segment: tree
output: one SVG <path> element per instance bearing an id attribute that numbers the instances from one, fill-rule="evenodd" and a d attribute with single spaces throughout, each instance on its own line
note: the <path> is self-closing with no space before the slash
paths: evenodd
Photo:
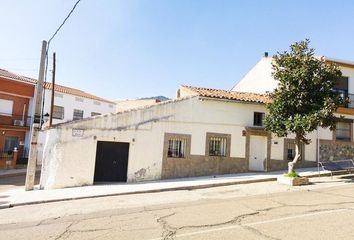
<path id="1" fill-rule="evenodd" d="M 278 86 L 270 96 L 272 100 L 267 106 L 269 113 L 265 118 L 265 129 L 279 137 L 284 137 L 291 133 L 295 134 L 295 156 L 292 162 L 288 162 L 288 172 L 292 174 L 295 165 L 300 157 L 299 144 L 309 144 L 310 140 L 305 135 L 315 130 L 319 127 L 334 129 L 336 122 L 335 112 L 342 100 L 333 90 L 336 80 L 341 77 L 341 72 L 336 65 L 326 63 L 324 57 L 319 58 L 314 55 L 314 49 L 309 48 L 309 39 L 306 40 L 294 43 L 290 47 L 290 52 L 277 53 L 273 58 L 272 65 L 273 70 L 272 75 L 278 82 Z"/>

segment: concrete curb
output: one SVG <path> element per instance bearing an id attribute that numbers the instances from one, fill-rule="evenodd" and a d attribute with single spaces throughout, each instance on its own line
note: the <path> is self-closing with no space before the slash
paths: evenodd
<path id="1" fill-rule="evenodd" d="M 191 190 L 208 188 L 217 187 L 227 186 L 231 185 L 246 184 L 262 182 L 276 181 L 278 177 L 269 177 L 271 178 L 246 180 L 226 182 L 214 183 L 206 184 L 191 186 L 185 186 L 166 188 L 157 189 L 143 190 L 134 191 L 130 192 L 114 193 L 95 195 L 85 196 L 73 197 L 57 199 L 41 200 L 33 201 L 18 203 L 11 203 L 0 205 L 0 209 L 10 208 L 20 206 L 48 203 L 66 201 L 85 199 L 94 198 L 109 197 L 113 196 L 130 195 L 136 194 L 153 193 L 171 191 Z M 305 176 L 309 178 L 318 177 L 319 175 L 317 172 L 316 174 L 312 174 Z M 331 176 L 331 173 L 320 173 L 320 176 Z M 332 174 L 335 175 L 342 175 L 340 173 Z"/>

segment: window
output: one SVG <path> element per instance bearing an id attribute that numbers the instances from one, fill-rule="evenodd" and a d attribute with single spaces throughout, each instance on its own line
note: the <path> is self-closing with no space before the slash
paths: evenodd
<path id="1" fill-rule="evenodd" d="M 343 76 L 336 80 L 336 81 L 335 85 L 333 89 L 334 92 L 338 94 L 338 95 L 343 101 L 343 107 L 348 107 L 348 101 L 347 103 L 348 97 L 348 77 L 345 77 Z"/>
<path id="2" fill-rule="evenodd" d="M 263 126 L 263 122 L 265 114 L 261 112 L 254 112 L 254 126 Z"/>
<path id="3" fill-rule="evenodd" d="M 168 157 L 177 158 L 184 158 L 185 156 L 186 143 L 186 139 L 180 138 L 170 138 L 168 141 Z"/>
<path id="4" fill-rule="evenodd" d="M 336 126 L 335 135 L 335 139 L 338 140 L 347 141 L 351 141 L 351 127 L 352 123 L 348 121 L 339 121 L 341 122 L 337 122 Z"/>
<path id="5" fill-rule="evenodd" d="M 5 137 L 4 152 L 7 153 L 11 151 L 11 153 L 13 149 L 14 150 L 15 146 L 17 149 L 19 146 L 19 139 L 20 138 L 11 136 L 7 136 Z"/>
<path id="6" fill-rule="evenodd" d="M 284 147 L 285 145 L 284 152 L 284 159 L 288 161 L 292 161 L 294 159 L 295 155 L 295 140 L 293 139 L 284 139 Z M 305 153 L 304 148 L 305 150 L 305 146 L 304 144 L 300 144 L 299 148 L 300 156 L 299 160 L 297 161 L 302 161 L 300 160 L 304 159 Z"/>
<path id="7" fill-rule="evenodd" d="M 91 112 L 91 117 L 99 115 L 101 115 L 101 113 L 95 112 Z"/>
<path id="8" fill-rule="evenodd" d="M 83 110 L 75 109 L 74 108 L 73 116 L 73 120 L 82 120 L 83 118 L 84 111 Z"/>
<path id="9" fill-rule="evenodd" d="M 9 116 L 13 115 L 12 114 L 13 108 L 13 101 L 10 100 L 0 99 L 0 115 Z"/>
<path id="10" fill-rule="evenodd" d="M 225 137 L 209 137 L 209 156 L 226 156 L 226 150 L 227 138 Z"/>
<path id="11" fill-rule="evenodd" d="M 97 101 L 92 102 L 96 105 L 100 105 L 102 104 L 98 101 Z"/>
<path id="12" fill-rule="evenodd" d="M 53 118 L 56 119 L 64 119 L 64 107 L 54 105 L 53 108 Z"/>
<path id="13" fill-rule="evenodd" d="M 84 99 L 79 97 L 75 97 L 75 100 L 79 102 L 84 102 Z"/>

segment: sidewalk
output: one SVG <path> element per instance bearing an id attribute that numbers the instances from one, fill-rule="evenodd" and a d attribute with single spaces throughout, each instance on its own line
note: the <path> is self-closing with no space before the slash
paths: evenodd
<path id="1" fill-rule="evenodd" d="M 282 175 L 286 171 L 280 171 L 265 173 L 254 173 L 250 172 L 246 173 L 224 175 L 200 177 L 175 179 L 154 181 L 138 183 L 118 183 L 87 186 L 70 188 L 47 190 L 38 190 L 38 185 L 36 190 L 26 192 L 24 189 L 15 189 L 0 193 L 0 209 L 23 205 L 36 204 L 60 201 L 80 199 L 131 194 L 160 192 L 163 191 L 186 190 L 205 188 L 230 185 L 270 181 L 275 181 L 278 176 Z M 297 170 L 300 175 L 309 177 L 318 176 L 318 168 L 305 168 Z M 330 172 L 321 171 L 321 175 L 328 175 Z"/>
<path id="2" fill-rule="evenodd" d="M 27 168 L 19 168 L 17 169 L 1 169 L 0 172 L 0 178 L 4 178 L 8 177 L 24 175 L 26 174 Z M 36 171 L 36 173 L 40 171 L 41 170 L 41 166 L 37 166 Z"/>

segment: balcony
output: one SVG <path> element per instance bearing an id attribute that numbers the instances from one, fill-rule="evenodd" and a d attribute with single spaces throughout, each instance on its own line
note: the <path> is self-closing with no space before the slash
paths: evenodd
<path id="1" fill-rule="evenodd" d="M 17 128 L 28 128 L 31 126 L 32 120 L 31 116 L 15 115 L 11 115 L 3 113 L 0 113 L 0 126 L 12 127 Z"/>

